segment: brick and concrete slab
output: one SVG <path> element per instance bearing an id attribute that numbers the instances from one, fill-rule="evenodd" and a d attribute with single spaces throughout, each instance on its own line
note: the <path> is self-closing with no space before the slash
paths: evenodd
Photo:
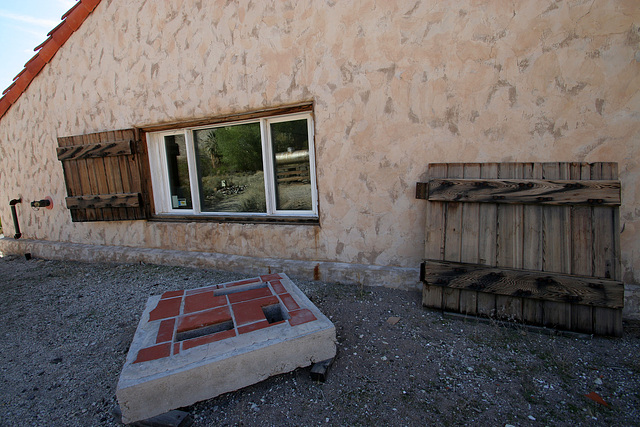
<path id="1" fill-rule="evenodd" d="M 334 326 L 284 274 L 270 274 L 250 279 L 182 291 L 172 291 L 149 298 L 136 332 L 120 377 L 116 393 L 125 424 L 141 420 L 256 383 L 274 375 L 286 372 L 334 357 L 336 352 L 336 335 Z"/>

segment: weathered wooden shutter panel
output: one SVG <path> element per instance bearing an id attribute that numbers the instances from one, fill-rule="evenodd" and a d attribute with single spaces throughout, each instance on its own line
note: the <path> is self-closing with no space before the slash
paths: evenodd
<path id="1" fill-rule="evenodd" d="M 430 164 L 428 170 L 429 182 L 417 184 L 416 197 L 430 201 L 426 204 L 427 223 L 425 253 L 421 274 L 425 283 L 423 301 L 426 306 L 469 314 L 486 316 L 499 315 L 527 322 L 597 334 L 618 335 L 622 333 L 622 311 L 624 296 L 619 256 L 619 226 L 620 184 L 618 180 L 616 163 L 470 163 Z"/>
<path id="2" fill-rule="evenodd" d="M 112 131 L 58 138 L 58 159 L 62 162 L 68 198 L 66 202 L 74 222 L 132 220 L 147 219 L 150 214 L 149 167 L 146 146 L 136 129 Z"/>

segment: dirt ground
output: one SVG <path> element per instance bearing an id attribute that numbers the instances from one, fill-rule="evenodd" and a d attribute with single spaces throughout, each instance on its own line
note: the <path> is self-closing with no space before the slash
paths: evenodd
<path id="1" fill-rule="evenodd" d="M 536 333 L 522 326 L 510 327 L 496 322 L 480 323 L 471 320 L 455 319 L 422 307 L 419 292 L 293 280 L 335 324 L 338 336 L 338 355 L 324 384 L 311 381 L 308 368 L 273 377 L 258 384 L 183 408 L 198 426 L 221 425 L 271 426 L 470 425 L 515 426 L 640 425 L 640 326 L 626 322 L 624 337 L 618 339 L 586 336 L 561 336 Z M 106 426 L 119 425 L 113 413 L 116 408 L 115 389 L 128 347 L 148 296 L 166 291 L 204 286 L 244 278 L 242 274 L 164 266 L 63 262 L 8 256 L 0 259 L 0 321 L 3 327 L 0 342 L 0 426 Z"/>

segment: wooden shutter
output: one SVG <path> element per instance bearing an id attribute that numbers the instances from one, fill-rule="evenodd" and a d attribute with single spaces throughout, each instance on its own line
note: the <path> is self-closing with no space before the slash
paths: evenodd
<path id="1" fill-rule="evenodd" d="M 431 164 L 428 168 L 429 183 L 418 183 L 415 197 L 428 200 L 426 207 L 427 224 L 425 244 L 425 260 L 421 266 L 424 305 L 472 315 L 497 316 L 582 332 L 618 336 L 622 335 L 622 310 L 624 303 L 624 288 L 620 263 L 619 221 L 620 189 L 616 163 L 559 163 L 467 163 Z"/>
<path id="2" fill-rule="evenodd" d="M 132 220 L 147 219 L 150 215 L 149 164 L 145 142 L 136 129 L 128 129 L 65 137 L 59 137 L 57 153 L 59 159 L 62 163 L 67 191 L 66 203 L 74 222 Z"/>

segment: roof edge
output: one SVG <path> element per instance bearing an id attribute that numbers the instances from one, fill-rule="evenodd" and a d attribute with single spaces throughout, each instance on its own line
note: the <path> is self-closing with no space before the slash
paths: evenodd
<path id="1" fill-rule="evenodd" d="M 80 0 L 60 18 L 63 21 L 48 33 L 48 38 L 41 44 L 35 48 L 36 54 L 25 64 L 24 68 L 14 79 L 12 84 L 2 92 L 2 98 L 0 98 L 0 120 L 9 109 L 19 98 L 26 90 L 33 80 L 51 60 L 73 33 L 78 30 L 87 17 L 95 10 L 101 0 Z"/>

